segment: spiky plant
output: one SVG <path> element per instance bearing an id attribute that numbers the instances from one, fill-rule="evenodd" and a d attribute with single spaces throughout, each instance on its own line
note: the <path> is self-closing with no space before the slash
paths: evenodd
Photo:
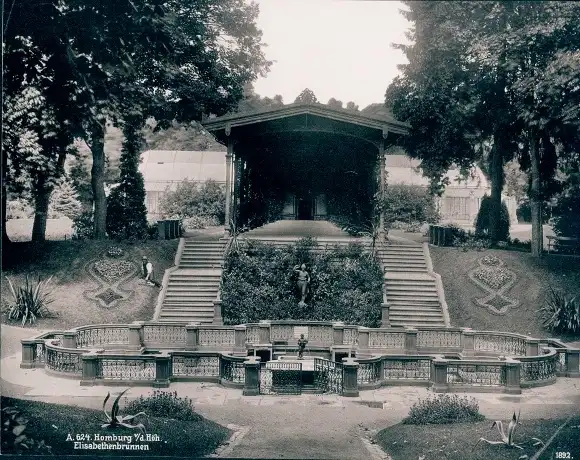
<path id="1" fill-rule="evenodd" d="M 14 300 L 14 304 L 9 307 L 8 314 L 8 320 L 22 320 L 22 326 L 28 320 L 30 324 L 34 323 L 38 317 L 47 317 L 50 313 L 46 306 L 54 301 L 50 296 L 52 290 L 47 288 L 52 278 L 52 276 L 42 282 L 40 276 L 36 285 L 30 281 L 28 275 L 26 275 L 24 285 L 15 288 L 11 280 L 7 277 L 9 288 Z"/>
<path id="2" fill-rule="evenodd" d="M 107 423 L 101 425 L 101 428 L 116 428 L 120 426 L 123 427 L 133 429 L 138 429 L 144 433 L 145 433 L 145 426 L 141 423 L 135 425 L 128 423 L 130 421 L 141 415 L 147 416 L 145 412 L 140 412 L 134 415 L 123 416 L 119 415 L 119 403 L 120 399 L 128 390 L 128 388 L 118 395 L 113 404 L 110 416 L 106 410 L 106 404 L 110 397 L 110 393 L 108 393 L 103 403 L 103 410 L 107 419 Z"/>
<path id="3" fill-rule="evenodd" d="M 513 448 L 522 449 L 524 448 L 514 442 L 515 432 L 516 427 L 520 424 L 520 412 L 518 412 L 518 417 L 514 412 L 511 420 L 508 425 L 507 434 L 504 430 L 503 426 L 503 422 L 499 420 L 492 423 L 491 429 L 497 427 L 502 441 L 491 441 L 484 438 L 483 437 L 478 440 L 478 442 L 483 441 L 491 445 L 505 445 L 506 447 Z M 543 445 L 543 443 L 540 439 L 536 438 L 531 438 L 534 442 L 534 447 L 539 445 Z"/>

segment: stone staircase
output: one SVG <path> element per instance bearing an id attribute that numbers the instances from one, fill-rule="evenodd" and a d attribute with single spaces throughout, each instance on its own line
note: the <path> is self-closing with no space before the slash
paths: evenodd
<path id="1" fill-rule="evenodd" d="M 193 239 L 185 238 L 176 269 L 168 274 L 167 284 L 159 313 L 156 319 L 159 321 L 212 323 L 214 319 L 214 303 L 218 298 L 221 280 L 223 259 L 225 244 L 224 240 Z"/>
<path id="2" fill-rule="evenodd" d="M 409 326 L 445 326 L 445 320 L 442 303 L 438 293 L 437 284 L 437 278 L 429 272 L 426 256 L 422 244 L 404 244 L 392 243 L 387 245 L 381 245 L 377 250 L 377 254 L 385 270 L 385 289 L 387 301 L 389 308 L 389 324 L 394 327 Z"/>

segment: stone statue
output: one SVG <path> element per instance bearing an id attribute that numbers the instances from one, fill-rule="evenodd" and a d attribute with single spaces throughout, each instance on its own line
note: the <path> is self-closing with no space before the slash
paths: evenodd
<path id="1" fill-rule="evenodd" d="M 308 342 L 308 340 L 304 338 L 304 334 L 302 334 L 301 333 L 300 338 L 298 341 L 298 359 L 303 359 L 303 356 L 304 350 Z"/>
<path id="2" fill-rule="evenodd" d="M 301 306 L 305 306 L 305 299 L 308 292 L 308 286 L 310 282 L 310 275 L 306 270 L 306 266 L 303 262 L 303 264 L 294 266 L 294 272 L 298 273 L 298 280 L 297 285 L 300 292 L 301 298 L 299 305 Z"/>

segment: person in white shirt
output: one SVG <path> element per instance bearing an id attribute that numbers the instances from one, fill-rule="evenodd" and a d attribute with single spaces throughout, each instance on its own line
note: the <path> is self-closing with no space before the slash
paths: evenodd
<path id="1" fill-rule="evenodd" d="M 159 283 L 156 282 L 153 277 L 153 266 L 146 256 L 143 256 L 142 265 L 142 269 L 145 281 L 148 285 L 160 287 Z"/>

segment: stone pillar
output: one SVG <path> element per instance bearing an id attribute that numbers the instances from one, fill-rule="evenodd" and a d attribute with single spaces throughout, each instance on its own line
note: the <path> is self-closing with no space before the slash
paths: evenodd
<path id="1" fill-rule="evenodd" d="M 334 323 L 333 326 L 333 344 L 336 345 L 343 345 L 344 343 L 344 333 L 345 325 L 341 323 Z"/>
<path id="2" fill-rule="evenodd" d="M 509 394 L 521 394 L 520 377 L 521 367 L 521 363 L 518 361 L 510 358 L 506 358 L 505 364 L 506 368 L 506 388 L 505 392 Z"/>
<path id="3" fill-rule="evenodd" d="M 383 302 L 381 306 L 382 310 L 381 325 L 382 328 L 390 327 L 389 314 L 389 306 L 387 302 Z"/>
<path id="4" fill-rule="evenodd" d="M 242 164 L 241 159 L 236 155 L 234 163 L 233 186 L 233 198 L 232 217 L 237 227 L 240 225 L 238 217 L 239 211 L 239 201 L 241 181 L 241 170 Z"/>
<path id="5" fill-rule="evenodd" d="M 143 346 L 142 339 L 142 329 L 143 325 L 139 322 L 135 322 L 129 325 L 129 346 L 131 349 L 138 350 Z"/>
<path id="6" fill-rule="evenodd" d="M 436 358 L 432 361 L 433 365 L 433 374 L 435 374 L 431 377 L 433 384 L 432 391 L 438 393 L 448 392 L 447 375 L 447 360 Z"/>
<path id="7" fill-rule="evenodd" d="M 214 315 L 213 319 L 212 324 L 220 326 L 223 325 L 222 311 L 221 308 L 222 301 L 219 299 L 217 299 L 213 301 L 214 307 Z"/>
<path id="8" fill-rule="evenodd" d="M 531 338 L 527 337 L 529 338 L 526 338 L 526 356 L 538 356 L 540 353 L 539 347 L 540 339 Z"/>
<path id="9" fill-rule="evenodd" d="M 268 322 L 262 322 L 262 320 L 259 324 L 259 344 L 265 344 L 270 343 L 270 323 Z"/>
<path id="10" fill-rule="evenodd" d="M 65 348 L 77 348 L 76 339 L 76 331 L 67 331 L 63 332 L 63 337 L 62 346 Z"/>
<path id="11" fill-rule="evenodd" d="M 358 341 L 358 346 L 359 350 L 364 351 L 369 349 L 369 329 L 363 326 L 359 327 Z"/>
<path id="12" fill-rule="evenodd" d="M 21 340 L 22 354 L 22 359 L 20 364 L 20 368 L 28 369 L 35 367 L 36 353 L 36 341 L 32 340 Z"/>
<path id="13" fill-rule="evenodd" d="M 260 394 L 260 380 L 259 376 L 260 370 L 260 357 L 251 356 L 245 361 L 244 361 L 245 379 L 243 391 L 243 396 L 256 396 Z"/>
<path id="14" fill-rule="evenodd" d="M 232 327 L 234 328 L 235 346 L 235 351 L 238 352 L 245 351 L 246 343 L 246 326 L 242 325 Z"/>
<path id="15" fill-rule="evenodd" d="M 379 166 L 380 170 L 379 175 L 380 179 L 380 201 L 381 199 L 380 208 L 379 223 L 380 227 L 379 236 L 384 241 L 385 233 L 385 213 L 383 209 L 383 205 L 385 197 L 386 187 L 386 169 L 385 148 L 385 144 L 384 139 L 379 142 Z M 383 135 L 386 138 L 385 132 Z"/>
<path id="16" fill-rule="evenodd" d="M 357 379 L 359 363 L 358 363 L 352 358 L 343 358 L 343 391 L 342 396 L 347 397 L 359 397 L 358 383 L 358 379 Z"/>
<path id="17" fill-rule="evenodd" d="M 418 331 L 414 328 L 409 327 L 405 329 L 405 354 L 417 354 L 417 335 Z"/>
<path id="18" fill-rule="evenodd" d="M 230 138 L 228 138 L 228 142 L 226 158 L 226 172 L 225 207 L 225 228 L 227 232 L 231 231 L 230 223 L 231 215 L 231 190 L 232 186 L 231 181 L 231 174 L 233 153 L 234 147 L 233 140 Z"/>
<path id="19" fill-rule="evenodd" d="M 474 342 L 475 332 L 470 328 L 462 328 L 461 343 L 462 349 L 462 353 L 466 356 L 474 356 L 475 352 L 474 347 Z"/>
<path id="20" fill-rule="evenodd" d="M 155 356 L 155 363 L 156 367 L 155 382 L 153 383 L 153 387 L 158 388 L 165 388 L 169 387 L 172 369 L 172 361 L 170 356 L 166 354 L 158 356 Z"/>
<path id="21" fill-rule="evenodd" d="M 186 325 L 186 350 L 197 350 L 199 343 L 199 323 L 195 323 Z"/>
<path id="22" fill-rule="evenodd" d="M 580 377 L 580 349 L 572 349 L 570 350 L 566 350 L 565 360 L 566 368 L 566 377 Z"/>
<path id="23" fill-rule="evenodd" d="M 90 386 L 95 385 L 98 378 L 98 365 L 99 355 L 93 352 L 89 352 L 81 356 L 82 362 L 82 379 L 80 383 L 81 386 Z"/>

